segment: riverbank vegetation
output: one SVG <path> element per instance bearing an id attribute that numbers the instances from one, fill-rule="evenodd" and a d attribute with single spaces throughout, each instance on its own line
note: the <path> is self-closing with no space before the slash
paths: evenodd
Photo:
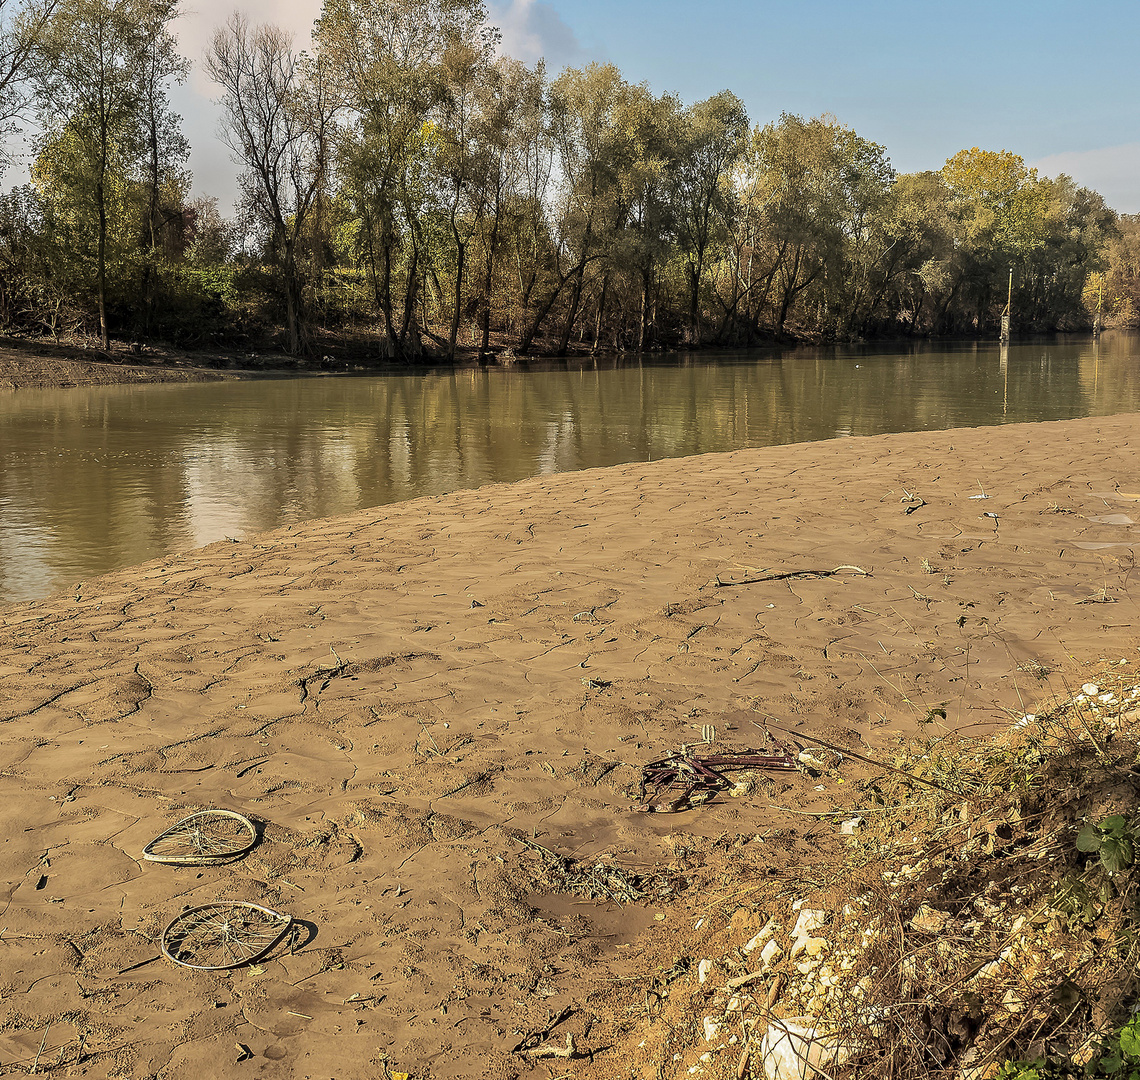
<path id="1" fill-rule="evenodd" d="M 884 148 L 827 115 L 754 121 L 728 89 L 695 104 L 626 80 L 611 63 L 553 73 L 503 57 L 480 0 L 327 0 L 307 51 L 298 51 L 283 31 L 235 16 L 217 30 L 204 62 L 223 108 L 225 137 L 243 171 L 239 212 L 226 220 L 213 199 L 190 199 L 189 148 L 168 93 L 190 70 L 171 32 L 178 0 L 27 0 L 0 44 L 2 113 L 38 117 L 31 182 L 0 196 L 0 327 L 11 333 L 87 333 L 195 346 L 276 343 L 293 355 L 318 355 L 346 342 L 377 358 L 634 350 L 682 346 L 746 346 L 773 339 L 844 340 L 915 335 L 995 335 L 1013 270 L 1013 304 L 1018 332 L 1088 329 L 1099 306 L 1126 326 L 1140 320 L 1140 226 L 1067 177 L 1042 177 L 1012 151 L 962 150 L 936 171 L 898 174 Z"/>
<path id="2" fill-rule="evenodd" d="M 723 837 L 690 851 L 689 885 L 675 934 L 646 955 L 644 979 L 596 994 L 610 1040 L 629 1051 L 628 1077 L 787 1078 L 838 1074 L 861 1080 L 944 1077 L 966 1080 L 1122 1080 L 1140 1069 L 1140 1021 L 1136 1018 L 1136 770 L 1140 689 L 1124 667 L 1105 662 L 1094 682 L 1052 698 L 1038 714 L 1021 714 L 1010 729 L 970 740 L 941 726 L 939 710 L 930 710 L 927 738 L 909 740 L 851 786 L 850 799 L 811 830 L 815 856 L 792 859 L 784 853 L 812 815 L 790 810 L 786 829 L 728 844 Z M 1049 686 L 1051 673 L 1038 665 L 1034 674 Z"/>

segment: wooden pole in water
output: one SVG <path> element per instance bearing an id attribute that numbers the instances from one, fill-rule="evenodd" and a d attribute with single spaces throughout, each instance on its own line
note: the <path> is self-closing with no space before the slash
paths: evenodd
<path id="1" fill-rule="evenodd" d="M 1013 268 L 1011 266 L 1009 277 L 1009 284 L 1007 298 L 1007 304 L 1001 318 L 1000 343 L 1008 346 L 1010 338 L 1010 324 L 1012 297 Z"/>

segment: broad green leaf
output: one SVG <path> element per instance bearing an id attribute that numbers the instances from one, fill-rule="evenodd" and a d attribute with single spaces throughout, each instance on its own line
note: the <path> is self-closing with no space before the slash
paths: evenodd
<path id="1" fill-rule="evenodd" d="M 1119 836 L 1125 833 L 1129 828 L 1127 818 L 1121 815 L 1112 815 L 1102 820 L 1099 825 L 1099 829 L 1103 832 Z"/>
<path id="2" fill-rule="evenodd" d="M 1115 875 L 1132 863 L 1133 859 L 1132 845 L 1130 841 L 1107 836 L 1101 844 L 1099 856 L 1102 864 L 1107 872 L 1111 875 Z"/>
<path id="3" fill-rule="evenodd" d="M 1134 1017 L 1124 1025 L 1120 1033 L 1120 1049 L 1126 1055 L 1132 1058 L 1140 1058 L 1140 1019 Z"/>
<path id="4" fill-rule="evenodd" d="M 1102 835 L 1097 826 L 1089 824 L 1085 826 L 1078 834 L 1076 840 L 1077 849 L 1083 852 L 1095 852 L 1100 848 L 1102 841 Z"/>

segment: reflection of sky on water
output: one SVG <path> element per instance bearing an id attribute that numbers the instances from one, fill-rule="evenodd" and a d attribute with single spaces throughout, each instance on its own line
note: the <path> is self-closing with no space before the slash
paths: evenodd
<path id="1" fill-rule="evenodd" d="M 0 566 L 0 597 L 41 596 L 57 588 L 57 572 L 45 557 L 51 546 L 51 538 L 46 529 L 38 528 L 19 521 L 10 500 L 1 500 L 0 505 Z"/>
<path id="2" fill-rule="evenodd" d="M 1013 345 L 1003 358 L 996 345 L 796 350 L 677 357 L 542 370 L 518 368 L 354 378 L 17 392 L 0 397 L 0 600 L 34 597 L 81 578 L 231 536 L 241 537 L 282 524 L 486 483 L 632 461 L 835 437 L 1140 411 L 1140 368 L 1134 358 L 1138 338 L 1114 333 L 1095 346 L 1090 341 Z"/>

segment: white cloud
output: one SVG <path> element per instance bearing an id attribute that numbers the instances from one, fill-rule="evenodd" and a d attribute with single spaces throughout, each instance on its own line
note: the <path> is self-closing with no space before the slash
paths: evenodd
<path id="1" fill-rule="evenodd" d="M 530 65 L 545 57 L 548 70 L 555 74 L 564 67 L 580 62 L 583 56 L 583 51 L 572 29 L 565 23 L 556 9 L 544 0 L 491 0 L 488 4 L 489 22 L 502 31 L 501 52 Z"/>
<path id="2" fill-rule="evenodd" d="M 1083 151 L 1063 152 L 1047 156 L 1031 163 L 1044 175 L 1055 176 L 1060 173 L 1068 174 L 1080 184 L 1098 191 L 1113 208 L 1122 213 L 1140 213 L 1140 142 Z"/>

